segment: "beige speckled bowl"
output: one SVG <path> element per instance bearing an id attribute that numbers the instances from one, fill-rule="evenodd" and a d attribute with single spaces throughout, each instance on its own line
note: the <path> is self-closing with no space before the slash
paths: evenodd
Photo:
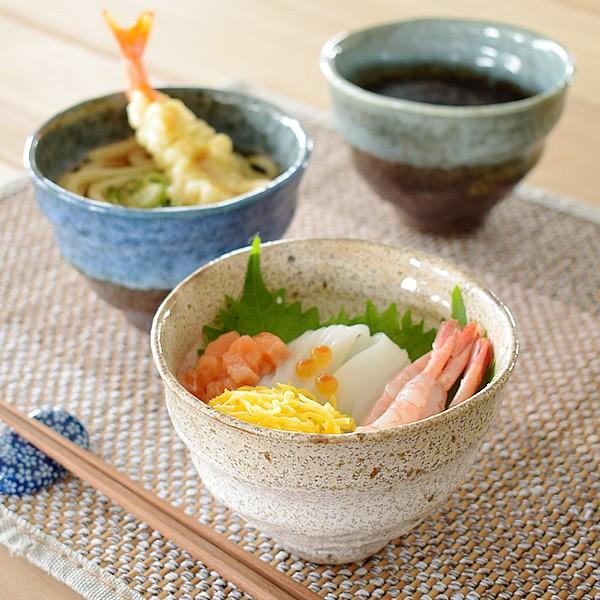
<path id="1" fill-rule="evenodd" d="M 362 559 L 379 550 L 390 540 L 410 530 L 462 482 L 500 403 L 502 391 L 514 366 L 518 350 L 515 325 L 509 310 L 480 283 L 445 261 L 409 249 L 389 247 L 358 240 L 321 239 L 277 242 L 263 246 L 262 267 L 269 288 L 286 287 L 289 296 L 319 307 L 322 318 L 344 306 L 351 311 L 361 309 L 368 297 L 383 307 L 394 301 L 428 317 L 437 319 L 448 316 L 451 289 L 460 283 L 469 316 L 483 324 L 495 347 L 496 373 L 492 383 L 472 398 L 457 407 L 423 421 L 379 432 L 326 436 L 272 430 L 251 425 L 214 411 L 187 392 L 175 377 L 188 352 L 199 344 L 203 325 L 213 321 L 226 293 L 237 298 L 241 292 L 248 250 L 231 253 L 205 266 L 186 279 L 167 297 L 155 316 L 151 336 L 153 358 L 165 385 L 168 410 L 178 434 L 192 452 L 193 461 L 206 486 L 217 499 L 275 538 L 287 551 L 319 563 L 340 563 Z"/>

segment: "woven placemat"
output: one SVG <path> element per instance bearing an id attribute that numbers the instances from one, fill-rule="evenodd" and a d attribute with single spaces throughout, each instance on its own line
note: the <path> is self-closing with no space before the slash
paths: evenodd
<path id="1" fill-rule="evenodd" d="M 333 131 L 314 123 L 310 129 L 317 146 L 302 189 L 299 210 L 287 235 L 361 237 L 398 245 L 407 245 L 449 258 L 474 272 L 502 297 L 513 310 L 520 330 L 522 353 L 502 409 L 467 480 L 442 508 L 415 529 L 364 563 L 329 568 L 297 560 L 215 501 L 202 486 L 184 446 L 176 437 L 163 402 L 161 384 L 151 362 L 148 337 L 127 324 L 121 314 L 102 303 L 59 256 L 50 227 L 36 209 L 29 187 L 16 190 L 0 204 L 0 321 L 0 395 L 24 410 L 50 405 L 63 407 L 77 415 L 89 428 L 93 451 L 158 494 L 327 598 L 596 598 L 600 596 L 599 485 L 600 427 L 600 226 L 523 200 L 524 190 L 499 205 L 483 229 L 471 237 L 448 239 L 424 236 L 406 228 L 392 207 L 379 200 L 351 169 L 347 150 Z M 32 497 L 0 497 L 0 540 L 90 598 L 243 598 L 238 590 L 76 478 L 69 478 Z"/>

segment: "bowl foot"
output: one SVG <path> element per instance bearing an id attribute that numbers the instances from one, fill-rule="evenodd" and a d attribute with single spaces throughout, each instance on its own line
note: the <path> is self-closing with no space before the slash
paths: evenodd
<path id="1" fill-rule="evenodd" d="M 141 330 L 149 332 L 154 314 L 164 298 L 168 295 L 169 290 L 135 290 L 106 281 L 96 279 L 84 275 L 90 286 L 97 294 L 101 298 L 110 305 L 122 311 L 128 322 Z"/>
<path id="2" fill-rule="evenodd" d="M 447 169 L 415 166 L 407 164 L 386 161 L 355 148 L 352 149 L 352 158 L 355 169 L 378 195 L 396 206 L 407 223 L 412 227 L 424 233 L 443 235 L 454 235 L 471 233 L 480 227 L 493 206 L 506 197 L 537 161 L 541 153 L 541 147 L 525 155 L 499 164 L 459 167 Z"/>
<path id="3" fill-rule="evenodd" d="M 398 211 L 403 221 L 412 228 L 422 233 L 434 235 L 453 236 L 460 236 L 472 233 L 481 227 L 486 220 L 487 214 L 480 214 L 469 216 L 463 215 L 455 218 L 423 220 L 423 219 L 414 218 L 400 209 Z"/>
<path id="4" fill-rule="evenodd" d="M 423 518 L 404 521 L 391 531 L 380 534 L 375 539 L 362 539 L 357 535 L 350 535 L 331 537 L 317 537 L 308 535 L 292 534 L 272 529 L 267 525 L 254 521 L 253 522 L 262 532 L 271 537 L 286 551 L 302 559 L 319 564 L 335 565 L 361 561 L 371 556 L 381 550 L 391 541 L 407 533 L 419 524 Z"/>

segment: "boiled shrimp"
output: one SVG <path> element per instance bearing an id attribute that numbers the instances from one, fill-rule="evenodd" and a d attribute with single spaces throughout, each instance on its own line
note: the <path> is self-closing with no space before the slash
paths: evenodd
<path id="1" fill-rule="evenodd" d="M 476 342 L 472 351 L 465 374 L 457 391 L 451 402 L 449 407 L 454 407 L 475 394 L 482 382 L 487 369 L 493 358 L 493 351 L 491 343 L 488 338 L 479 338 Z"/>
<path id="2" fill-rule="evenodd" d="M 414 422 L 442 412 L 446 404 L 448 392 L 464 371 L 464 376 L 459 387 L 462 394 L 453 400 L 453 405 L 471 396 L 480 385 L 491 358 L 491 344 L 481 336 L 481 330 L 477 324 L 471 322 L 460 331 L 455 323 L 441 326 L 432 351 L 425 365 L 413 363 L 412 377 L 407 381 L 401 374 L 393 380 L 388 392 L 394 392 L 398 388 L 393 386 L 403 385 L 397 395 L 382 414 L 367 424 L 357 428 L 357 431 L 369 431 L 387 428 Z"/>
<path id="3" fill-rule="evenodd" d="M 387 383 L 381 396 L 375 403 L 366 418 L 363 420 L 362 425 L 368 425 L 380 417 L 388 408 L 406 384 L 417 375 L 421 373 L 429 361 L 432 352 L 429 352 L 408 365 L 395 377 Z M 433 349 L 439 348 L 457 328 L 459 324 L 454 320 L 449 320 L 441 324 L 433 344 Z"/>

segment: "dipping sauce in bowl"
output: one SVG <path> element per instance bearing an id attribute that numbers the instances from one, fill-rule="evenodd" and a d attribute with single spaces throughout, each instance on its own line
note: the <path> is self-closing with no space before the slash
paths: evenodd
<path id="1" fill-rule="evenodd" d="M 396 205 L 410 224 L 421 231 L 444 234 L 469 232 L 480 226 L 493 206 L 509 193 L 539 160 L 547 136 L 561 116 L 567 89 L 574 71 L 574 62 L 567 50 L 555 41 L 530 31 L 499 23 L 446 19 L 420 19 L 386 24 L 334 37 L 323 47 L 320 65 L 330 84 L 336 128 L 352 148 L 352 159 L 357 170 L 381 197 Z"/>
<path id="2" fill-rule="evenodd" d="M 533 96 L 535 92 L 503 78 L 493 78 L 489 75 L 467 67 L 449 66 L 442 63 L 417 63 L 413 64 L 382 66 L 359 71 L 352 81 L 365 90 L 394 98 L 439 105 L 452 106 L 479 106 L 517 101 Z"/>

